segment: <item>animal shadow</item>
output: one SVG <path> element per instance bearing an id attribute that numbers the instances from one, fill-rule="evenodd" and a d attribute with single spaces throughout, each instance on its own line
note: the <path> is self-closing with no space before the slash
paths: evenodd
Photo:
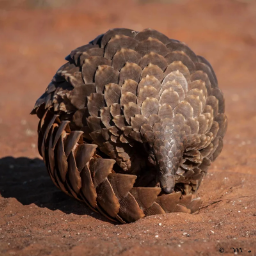
<path id="1" fill-rule="evenodd" d="M 28 205 L 33 203 L 40 207 L 45 207 L 51 210 L 60 210 L 68 214 L 71 213 L 79 215 L 89 215 L 101 220 L 106 221 L 106 219 L 99 214 L 94 212 L 86 205 L 68 196 L 57 188 L 56 188 L 48 175 L 46 168 L 42 160 L 37 158 L 31 159 L 24 157 L 17 158 L 9 157 L 0 158 L 0 195 L 5 198 L 9 198 L 11 197 L 15 198 L 24 205 Z"/>

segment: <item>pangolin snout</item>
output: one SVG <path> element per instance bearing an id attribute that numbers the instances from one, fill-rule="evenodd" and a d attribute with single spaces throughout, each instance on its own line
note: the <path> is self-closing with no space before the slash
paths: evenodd
<path id="1" fill-rule="evenodd" d="M 167 170 L 163 173 L 161 170 L 159 173 L 159 182 L 162 189 L 164 193 L 169 194 L 173 192 L 174 191 L 175 183 L 175 177 L 172 173 L 174 172 L 170 169 L 171 170 Z"/>

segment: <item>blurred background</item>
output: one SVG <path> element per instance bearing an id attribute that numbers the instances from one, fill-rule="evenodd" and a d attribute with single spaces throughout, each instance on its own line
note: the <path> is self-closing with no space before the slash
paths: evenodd
<path id="1" fill-rule="evenodd" d="M 247 241 L 250 250 L 256 247 L 255 231 L 256 201 L 255 189 L 256 177 L 256 16 L 256 0 L 89 0 L 0 0 L 0 255 L 12 255 L 112 255 L 118 251 L 122 256 L 137 255 L 145 255 L 155 245 L 155 255 L 170 255 L 170 251 L 177 255 L 217 255 L 219 242 L 225 242 L 224 250 L 234 247 L 245 248 Z M 146 28 L 156 29 L 170 37 L 185 42 L 196 54 L 204 56 L 213 66 L 226 100 L 226 111 L 229 121 L 228 130 L 224 140 L 224 150 L 212 165 L 198 192 L 205 205 L 198 215 L 167 215 L 148 218 L 126 226 L 115 225 L 101 221 L 99 215 L 93 214 L 90 209 L 72 199 L 68 199 L 66 195 L 55 188 L 46 171 L 42 160 L 37 151 L 37 117 L 29 115 L 36 100 L 45 90 L 58 68 L 65 63 L 64 58 L 74 49 L 89 42 L 97 36 L 114 27 L 125 27 L 140 31 Z M 149 247 L 139 247 L 143 244 Z M 175 252 L 180 249 L 180 254 Z"/>
<path id="2" fill-rule="evenodd" d="M 124 27 L 140 30 L 148 27 L 156 29 L 170 37 L 186 42 L 195 52 L 209 60 L 217 74 L 220 88 L 224 91 L 227 105 L 227 113 L 230 118 L 226 145 L 230 143 L 235 146 L 243 133 L 244 141 L 251 139 L 253 129 L 252 122 L 256 123 L 254 99 L 256 95 L 255 85 L 256 71 L 256 0 L 216 0 L 212 1 L 198 0 L 95 0 L 0 0 L 0 156 L 24 156 L 33 157 L 38 156 L 36 145 L 37 141 L 36 129 L 38 121 L 36 117 L 29 114 L 36 100 L 43 92 L 58 68 L 65 62 L 64 58 L 76 47 L 86 44 L 97 36 L 111 28 Z"/>

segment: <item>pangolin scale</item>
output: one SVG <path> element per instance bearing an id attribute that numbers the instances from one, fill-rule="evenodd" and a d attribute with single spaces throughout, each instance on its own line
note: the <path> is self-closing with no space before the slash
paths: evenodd
<path id="1" fill-rule="evenodd" d="M 217 78 L 209 62 L 202 57 L 197 55 L 184 43 L 171 39 L 155 30 L 147 29 L 139 32 L 128 29 L 111 29 L 89 43 L 74 50 L 66 58 L 67 62 L 56 73 L 43 95 L 38 99 L 32 112 L 39 117 L 38 134 L 38 149 L 45 162 L 49 174 L 55 185 L 67 194 L 74 197 L 114 221 L 125 223 L 135 221 L 145 216 L 179 211 L 189 213 L 199 210 L 201 200 L 194 195 L 210 165 L 222 151 L 223 139 L 227 126 L 224 97 L 218 86 Z"/>

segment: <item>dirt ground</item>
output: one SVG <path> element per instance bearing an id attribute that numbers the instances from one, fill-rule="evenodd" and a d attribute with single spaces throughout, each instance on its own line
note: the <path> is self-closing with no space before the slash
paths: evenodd
<path id="1" fill-rule="evenodd" d="M 74 7 L 68 2 L 65 8 L 52 9 L 48 6 L 37 7 L 30 3 L 24 7 L 24 1 L 17 1 L 16 6 L 1 0 L 0 5 L 0 255 L 123 255 L 226 255 L 256 255 L 256 102 L 256 1 L 219 0 L 211 1 L 198 0 L 184 1 L 149 1 L 127 1 L 101 0 L 75 2 Z M 115 225 L 55 188 L 47 173 L 42 160 L 37 151 L 37 117 L 29 115 L 35 101 L 43 92 L 57 69 L 64 63 L 64 58 L 73 49 L 86 43 L 98 35 L 113 27 L 126 27 L 138 30 L 149 27 L 159 30 L 170 37 L 186 42 L 196 53 L 205 57 L 212 63 L 226 99 L 226 110 L 229 120 L 229 125 L 223 152 L 210 168 L 208 176 L 204 179 L 198 194 L 203 200 L 203 205 L 199 213 L 192 215 L 177 213 L 147 217 L 131 224 Z"/>

